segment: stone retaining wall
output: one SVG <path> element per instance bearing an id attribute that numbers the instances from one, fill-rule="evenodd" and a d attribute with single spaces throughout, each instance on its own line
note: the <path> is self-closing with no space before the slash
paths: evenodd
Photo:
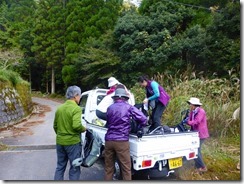
<path id="1" fill-rule="evenodd" d="M 27 83 L 24 83 L 18 84 L 14 87 L 8 83 L 4 83 L 0 82 L 0 127 L 5 127 L 11 124 L 14 124 L 31 113 L 33 108 L 29 86 Z"/>

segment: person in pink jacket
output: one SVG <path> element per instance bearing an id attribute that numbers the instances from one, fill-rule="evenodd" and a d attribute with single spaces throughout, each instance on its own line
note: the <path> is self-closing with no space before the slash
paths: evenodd
<path id="1" fill-rule="evenodd" d="M 192 130 L 194 131 L 198 131 L 199 133 L 200 141 L 200 145 L 198 151 L 198 158 L 195 159 L 195 166 L 199 172 L 206 172 L 207 170 L 207 168 L 203 160 L 202 154 L 201 151 L 201 147 L 206 138 L 210 137 L 209 136 L 208 128 L 207 123 L 207 119 L 205 110 L 201 107 L 202 105 L 202 104 L 198 98 L 192 97 L 186 102 L 190 105 L 190 109 L 189 118 L 187 122 L 188 125 L 190 125 Z"/>

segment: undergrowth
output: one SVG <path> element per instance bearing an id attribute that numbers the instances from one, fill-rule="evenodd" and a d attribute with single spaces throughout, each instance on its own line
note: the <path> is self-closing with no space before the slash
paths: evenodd
<path id="1" fill-rule="evenodd" d="M 199 174 L 199 173 L 195 171 L 194 164 L 193 160 L 186 164 L 177 172 L 177 176 L 178 176 L 180 180 L 213 180 L 234 181 L 241 180 L 240 169 L 240 137 L 229 139 L 224 139 L 220 140 L 215 138 L 210 138 L 206 140 L 202 147 L 202 152 L 204 161 L 208 169 L 208 171 L 204 173 Z"/>

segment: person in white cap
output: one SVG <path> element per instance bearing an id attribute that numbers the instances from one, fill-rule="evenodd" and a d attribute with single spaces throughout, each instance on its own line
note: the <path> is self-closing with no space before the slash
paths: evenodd
<path id="1" fill-rule="evenodd" d="M 126 87 L 126 86 L 119 82 L 116 78 L 112 77 L 111 76 L 108 80 L 108 87 L 110 87 L 110 88 L 107 92 L 107 94 L 98 105 L 96 109 L 96 115 L 98 118 L 106 121 L 107 120 L 106 111 L 107 113 L 107 109 L 112 103 L 113 105 L 113 99 L 111 97 L 115 94 L 115 90 L 118 88 L 122 88 L 125 89 L 129 96 L 131 97 L 134 95 L 128 91 Z M 132 100 L 135 98 L 130 98 L 128 101 L 129 104 L 134 105 L 135 102 Z"/>
<path id="2" fill-rule="evenodd" d="M 116 78 L 112 77 L 111 76 L 108 80 L 108 87 L 110 88 L 108 92 L 107 93 L 107 94 L 111 94 L 112 93 L 116 90 L 116 86 L 119 84 L 121 84 Z"/>
<path id="3" fill-rule="evenodd" d="M 206 138 L 210 137 L 209 136 L 207 121 L 206 113 L 204 109 L 200 106 L 202 106 L 202 104 L 199 99 L 195 97 L 191 97 L 187 102 L 190 106 L 190 110 L 189 117 L 188 121 L 186 123 L 192 127 L 190 128 L 194 131 L 199 131 L 200 145 L 198 149 L 198 158 L 195 159 L 195 166 L 198 172 L 206 172 L 207 170 L 207 168 L 203 160 L 203 159 L 201 151 L 201 147 Z"/>

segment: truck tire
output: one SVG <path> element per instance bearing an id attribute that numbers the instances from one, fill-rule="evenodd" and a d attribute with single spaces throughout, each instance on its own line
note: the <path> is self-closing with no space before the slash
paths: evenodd
<path id="1" fill-rule="evenodd" d="M 117 160 L 115 162 L 115 169 L 113 177 L 113 180 L 122 180 L 122 175 L 120 162 Z"/>

